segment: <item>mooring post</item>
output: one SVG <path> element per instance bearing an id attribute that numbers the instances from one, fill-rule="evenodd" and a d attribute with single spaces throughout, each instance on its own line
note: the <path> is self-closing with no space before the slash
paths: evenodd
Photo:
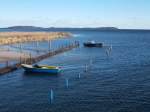
<path id="1" fill-rule="evenodd" d="M 20 52 L 22 52 L 22 44 L 20 42 Z"/>
<path id="2" fill-rule="evenodd" d="M 49 40 L 48 43 L 49 49 L 49 53 L 51 49 L 51 40 Z"/>
<path id="3" fill-rule="evenodd" d="M 26 55 L 24 53 L 24 62 L 26 65 Z"/>
<path id="4" fill-rule="evenodd" d="M 110 45 L 110 49 L 109 47 L 110 53 L 112 50 L 112 45 Z"/>
<path id="5" fill-rule="evenodd" d="M 67 77 L 65 81 L 66 83 L 66 88 L 70 87 L 69 86 L 69 79 Z"/>
<path id="6" fill-rule="evenodd" d="M 107 48 L 106 51 L 105 51 L 108 58 L 110 56 L 110 52 Z"/>
<path id="7" fill-rule="evenodd" d="M 79 72 L 78 76 L 79 80 L 81 78 L 81 74 Z"/>
<path id="8" fill-rule="evenodd" d="M 30 64 L 32 64 L 32 56 L 30 52 Z"/>
<path id="9" fill-rule="evenodd" d="M 20 55 L 20 57 L 20 65 L 22 60 Z"/>
<path id="10" fill-rule="evenodd" d="M 107 57 L 109 57 L 112 50 L 112 45 L 111 45 L 107 47 L 105 51 L 106 53 Z"/>
<path id="11" fill-rule="evenodd" d="M 39 44 L 37 40 L 36 42 L 36 46 L 37 54 L 39 52 L 38 48 Z"/>
<path id="12" fill-rule="evenodd" d="M 88 67 L 86 63 L 85 68 L 85 72 L 89 71 L 88 70 Z"/>
<path id="13" fill-rule="evenodd" d="M 10 66 L 9 65 L 9 61 L 6 61 L 6 67 Z"/>
<path id="14" fill-rule="evenodd" d="M 24 64 L 26 64 L 26 57 L 24 57 Z"/>
<path id="15" fill-rule="evenodd" d="M 49 101 L 51 105 L 52 104 L 54 99 L 54 93 L 52 88 L 50 91 L 49 97 Z"/>

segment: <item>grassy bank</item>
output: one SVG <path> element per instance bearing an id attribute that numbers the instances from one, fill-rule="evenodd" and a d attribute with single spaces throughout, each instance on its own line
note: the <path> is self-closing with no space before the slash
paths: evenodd
<path id="1" fill-rule="evenodd" d="M 55 39 L 59 38 L 70 37 L 71 35 L 71 33 L 63 32 L 0 32 L 0 45 L 10 44 L 19 43 L 29 42 L 38 41 L 46 41 Z"/>

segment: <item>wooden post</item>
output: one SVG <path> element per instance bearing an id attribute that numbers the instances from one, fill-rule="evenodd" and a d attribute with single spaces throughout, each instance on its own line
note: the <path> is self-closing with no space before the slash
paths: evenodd
<path id="1" fill-rule="evenodd" d="M 51 49 L 51 40 L 49 40 L 48 43 L 49 49 L 49 53 Z"/>
<path id="2" fill-rule="evenodd" d="M 105 51 L 108 58 L 110 56 L 110 52 L 107 48 L 106 51 Z"/>
<path id="3" fill-rule="evenodd" d="M 36 46 L 37 54 L 39 52 L 38 48 L 39 44 L 37 40 L 36 42 Z"/>
<path id="4" fill-rule="evenodd" d="M 20 42 L 20 52 L 22 52 L 22 44 Z"/>
<path id="5" fill-rule="evenodd" d="M 30 62 L 28 63 L 32 64 L 32 54 L 30 52 Z"/>
<path id="6" fill-rule="evenodd" d="M 88 67 L 86 63 L 85 68 L 85 72 L 89 71 L 88 70 Z"/>
<path id="7" fill-rule="evenodd" d="M 50 95 L 49 96 L 50 98 L 49 99 L 50 103 L 53 103 L 54 97 L 54 93 L 52 88 L 50 91 Z"/>
<path id="8" fill-rule="evenodd" d="M 66 84 L 66 88 L 70 87 L 69 86 L 69 79 L 68 78 L 65 80 Z"/>
<path id="9" fill-rule="evenodd" d="M 79 72 L 78 76 L 79 80 L 81 78 L 81 74 Z"/>
<path id="10" fill-rule="evenodd" d="M 112 49 L 112 45 L 110 45 L 109 50 L 111 53 Z"/>
<path id="11" fill-rule="evenodd" d="M 22 60 L 20 55 L 20 57 L 20 65 Z"/>
<path id="12" fill-rule="evenodd" d="M 9 61 L 6 61 L 6 67 L 10 66 L 9 65 Z"/>
<path id="13" fill-rule="evenodd" d="M 24 64 L 26 64 L 26 57 L 24 57 Z"/>

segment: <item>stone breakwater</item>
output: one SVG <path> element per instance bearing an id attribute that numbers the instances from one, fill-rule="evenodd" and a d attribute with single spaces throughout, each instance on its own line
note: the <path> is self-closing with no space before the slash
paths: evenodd
<path id="1" fill-rule="evenodd" d="M 0 32 L 0 45 L 12 44 L 17 43 L 31 42 L 36 41 L 46 41 L 55 39 L 59 38 L 70 37 L 72 36 L 72 34 L 67 32 Z"/>

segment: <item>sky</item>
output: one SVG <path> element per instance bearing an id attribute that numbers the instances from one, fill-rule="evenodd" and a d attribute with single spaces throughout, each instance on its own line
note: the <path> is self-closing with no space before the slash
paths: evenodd
<path id="1" fill-rule="evenodd" d="M 114 27 L 132 29 L 150 29 L 150 0 L 0 0 L 0 27 L 17 26 L 15 25 L 28 26 L 53 27 Z"/>

